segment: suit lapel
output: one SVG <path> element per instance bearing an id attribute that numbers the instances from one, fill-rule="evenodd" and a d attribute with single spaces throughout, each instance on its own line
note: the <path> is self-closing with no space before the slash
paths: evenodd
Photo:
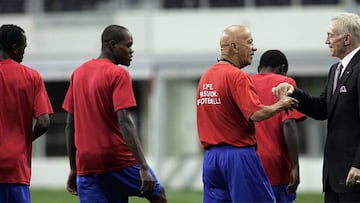
<path id="1" fill-rule="evenodd" d="M 332 86 L 335 84 L 333 84 L 335 72 L 336 66 L 337 68 L 338 63 L 333 65 L 330 76 L 330 80 L 332 85 L 328 85 L 328 92 L 331 93 L 327 95 L 328 99 L 329 109 L 329 114 L 331 113 L 337 101 L 337 99 L 340 93 L 340 88 L 342 92 L 343 91 L 347 91 L 346 88 L 346 82 L 352 73 L 353 72 L 353 68 L 359 63 L 360 59 L 360 51 L 358 51 L 351 60 L 350 62 L 344 71 L 339 81 L 335 91 L 333 95 L 332 92 Z M 330 99 L 329 97 L 330 94 Z"/>

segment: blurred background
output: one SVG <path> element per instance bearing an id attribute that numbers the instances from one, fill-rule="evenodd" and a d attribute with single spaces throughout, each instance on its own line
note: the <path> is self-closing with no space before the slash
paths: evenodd
<path id="1" fill-rule="evenodd" d="M 134 89 L 137 99 L 136 121 L 146 156 L 162 182 L 167 188 L 201 190 L 202 152 L 197 137 L 195 106 L 195 98 L 197 83 L 202 73 L 219 58 L 219 38 L 224 28 L 233 24 L 243 24 L 251 30 L 257 50 L 252 65 L 243 69 L 250 74 L 255 74 L 260 55 L 268 49 L 279 49 L 287 55 L 289 62 L 289 75 L 296 79 L 298 86 L 316 95 L 320 93 L 325 84 L 329 66 L 337 60 L 329 55 L 328 48 L 325 44 L 326 32 L 331 17 L 338 12 L 347 11 L 359 13 L 360 0 L 0 0 L 0 24 L 16 24 L 22 27 L 26 32 L 28 43 L 23 63 L 39 71 L 44 79 L 55 113 L 51 118 L 52 124 L 47 134 L 34 143 L 32 187 L 64 188 L 69 170 L 67 158 L 64 131 L 66 113 L 61 108 L 70 75 L 74 69 L 86 60 L 97 57 L 100 52 L 100 36 L 106 25 L 117 24 L 127 27 L 133 33 L 135 54 L 129 70 L 134 80 Z M 300 124 L 300 168 L 301 182 L 298 192 L 321 192 L 321 175 L 323 146 L 326 133 L 326 122 L 309 119 Z"/>

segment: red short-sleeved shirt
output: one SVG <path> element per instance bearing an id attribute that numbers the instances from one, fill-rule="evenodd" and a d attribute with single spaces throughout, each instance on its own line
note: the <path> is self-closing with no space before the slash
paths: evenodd
<path id="1" fill-rule="evenodd" d="M 305 115 L 295 110 L 291 110 L 287 114 L 283 111 L 270 118 L 260 122 L 256 123 L 256 136 L 258 143 L 258 147 L 257 152 L 263 164 L 265 170 L 269 178 L 271 185 L 275 185 L 288 184 L 290 179 L 289 175 L 292 169 L 292 164 L 290 155 L 284 138 L 283 129 L 283 122 L 289 119 L 294 119 L 298 121 L 302 121 L 306 118 Z M 295 82 L 292 78 L 277 74 L 269 73 L 260 73 L 252 76 L 253 81 L 261 102 L 265 105 L 269 105 L 279 101 L 272 93 L 272 88 L 283 82 L 286 82 L 296 86 Z"/>
<path id="2" fill-rule="evenodd" d="M 10 59 L 5 60 L 0 60 L 0 96 L 1 94 L 0 104 L 0 183 L 16 183 L 29 185 L 31 176 L 32 135 L 32 127 L 33 119 L 45 114 L 49 114 L 53 113 L 52 107 L 45 88 L 44 83 L 40 75 L 37 71 L 20 64 Z"/>
<path id="3" fill-rule="evenodd" d="M 83 175 L 97 173 L 103 173 L 128 167 L 136 163 L 135 159 L 122 136 L 119 127 L 116 112 L 121 109 L 136 107 L 136 103 L 133 91 L 131 78 L 127 70 L 114 64 L 109 59 L 94 59 L 85 63 L 75 70 L 70 79 L 70 85 L 63 104 L 63 107 L 66 111 L 74 114 L 75 135 L 76 159 L 77 171 L 78 175 Z"/>
<path id="4" fill-rule="evenodd" d="M 262 107 L 249 75 L 243 71 L 227 64 L 216 64 L 204 73 L 199 82 L 196 96 L 197 118 L 198 135 L 203 149 L 213 145 L 220 145 L 225 144 L 239 147 L 255 145 L 256 143 L 254 128 L 254 124 L 250 120 L 251 115 Z"/>

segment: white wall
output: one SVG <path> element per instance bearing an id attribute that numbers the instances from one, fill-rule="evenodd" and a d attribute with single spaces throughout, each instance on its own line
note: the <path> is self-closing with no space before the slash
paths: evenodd
<path id="1" fill-rule="evenodd" d="M 145 70 L 150 67 L 152 63 L 140 63 L 145 60 L 160 56 L 171 56 L 180 60 L 183 55 L 190 56 L 205 55 L 218 55 L 219 37 L 224 28 L 233 24 L 244 24 L 252 31 L 255 45 L 258 49 L 258 53 L 270 48 L 277 48 L 289 53 L 319 53 L 328 54 L 328 49 L 324 43 L 327 26 L 331 17 L 336 13 L 343 10 L 338 7 L 313 8 L 303 7 L 286 7 L 274 9 L 234 9 L 165 11 L 167 10 L 135 10 L 110 13 L 90 13 L 84 14 L 68 13 L 64 14 L 10 15 L 0 17 L 0 23 L 11 23 L 20 25 L 24 28 L 28 37 L 28 46 L 25 56 L 24 63 L 32 65 L 43 73 L 45 79 L 67 79 L 73 68 L 80 64 L 85 59 L 97 57 L 100 49 L 100 35 L 106 25 L 115 24 L 125 25 L 133 33 L 135 54 L 134 63 L 138 63 Z M 56 69 L 55 73 L 50 71 Z"/>

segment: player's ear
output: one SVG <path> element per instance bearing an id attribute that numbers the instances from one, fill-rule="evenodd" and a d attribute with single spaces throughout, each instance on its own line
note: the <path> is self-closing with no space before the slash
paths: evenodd
<path id="1" fill-rule="evenodd" d="M 231 47 L 234 49 L 238 48 L 236 47 L 238 46 L 234 43 L 231 43 Z"/>
<path id="2" fill-rule="evenodd" d="M 11 45 L 11 52 L 15 54 L 16 54 L 19 46 L 15 43 Z"/>
<path id="3" fill-rule="evenodd" d="M 287 69 L 285 65 L 286 64 L 282 64 L 280 67 L 280 74 L 285 75 L 287 74 Z"/>
<path id="4" fill-rule="evenodd" d="M 114 49 L 116 45 L 116 41 L 115 40 L 111 40 L 107 43 L 109 43 L 109 47 L 111 48 L 112 51 Z"/>

